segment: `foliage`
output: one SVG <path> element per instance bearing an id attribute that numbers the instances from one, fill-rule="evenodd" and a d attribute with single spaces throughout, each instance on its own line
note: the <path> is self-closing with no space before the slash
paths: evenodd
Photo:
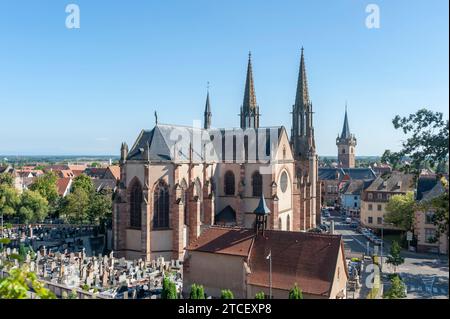
<path id="1" fill-rule="evenodd" d="M 4 278 L 0 279 L 0 299 L 28 299 L 28 291 L 30 291 L 30 288 L 36 293 L 39 298 L 44 299 L 56 299 L 55 295 L 47 289 L 44 286 L 37 278 L 36 274 L 29 271 L 27 266 L 25 265 L 19 268 L 14 268 L 9 271 L 9 276 Z"/>
<path id="2" fill-rule="evenodd" d="M 43 197 L 36 191 L 25 190 L 22 194 L 20 198 L 20 202 L 19 215 L 20 219 L 23 223 L 38 222 L 42 222 L 48 214 L 49 209 L 48 205 L 48 201 Z"/>
<path id="3" fill-rule="evenodd" d="M 391 166 L 393 170 L 397 170 L 400 166 L 401 164 L 402 156 L 400 153 L 392 152 L 389 150 L 385 150 L 381 158 L 381 163 L 387 164 L 391 165 Z"/>
<path id="4" fill-rule="evenodd" d="M 401 255 L 401 248 L 397 241 L 393 241 L 393 242 L 390 249 L 390 253 L 386 261 L 386 263 L 390 264 L 394 266 L 394 273 L 396 273 L 397 267 L 398 266 L 404 263 L 404 259 Z"/>
<path id="5" fill-rule="evenodd" d="M 91 195 L 88 213 L 88 218 L 90 223 L 98 225 L 112 216 L 112 198 L 111 194 L 99 192 Z"/>
<path id="6" fill-rule="evenodd" d="M 231 290 L 227 289 L 226 290 L 222 290 L 221 293 L 221 299 L 234 299 L 234 296 Z"/>
<path id="7" fill-rule="evenodd" d="M 163 282 L 163 288 L 161 296 L 162 299 L 176 299 L 178 298 L 176 286 L 174 282 L 168 277 L 164 277 Z"/>
<path id="8" fill-rule="evenodd" d="M 412 159 L 412 167 L 417 173 L 426 162 L 430 163 L 434 166 L 440 163 L 448 160 L 449 148 L 448 149 L 449 133 L 449 121 L 443 119 L 443 113 L 439 112 L 435 112 L 425 109 L 420 109 L 415 113 L 405 117 L 396 116 L 392 122 L 395 129 L 401 129 L 406 136 L 407 134 L 407 139 L 402 142 L 402 149 L 398 152 L 393 152 L 385 153 L 384 159 L 395 159 L 402 158 L 406 156 Z"/>
<path id="9" fill-rule="evenodd" d="M 201 285 L 194 284 L 191 286 L 190 297 L 189 299 L 205 299 L 205 295 L 203 286 Z"/>
<path id="10" fill-rule="evenodd" d="M 403 229 L 408 231 L 413 229 L 414 221 L 415 204 L 414 193 L 412 192 L 408 192 L 403 195 L 395 195 L 391 197 L 386 207 L 387 214 L 385 216 L 385 221 Z"/>
<path id="11" fill-rule="evenodd" d="M 293 288 L 290 290 L 289 295 L 289 299 L 303 299 L 303 295 L 301 289 L 298 288 L 297 284 L 295 284 Z"/>
<path id="12" fill-rule="evenodd" d="M 405 284 L 404 284 L 399 276 L 393 276 L 391 280 L 391 288 L 384 294 L 383 298 L 388 299 L 395 299 L 406 298 L 405 288 Z"/>
<path id="13" fill-rule="evenodd" d="M 9 215 L 10 216 L 15 215 L 16 211 L 17 208 L 20 202 L 20 198 L 17 190 L 13 187 L 6 184 L 1 184 L 0 187 L 0 212 L 8 216 Z"/>
<path id="14" fill-rule="evenodd" d="M 60 212 L 61 217 L 67 222 L 78 224 L 82 224 L 87 222 L 88 218 L 90 200 L 89 202 L 89 196 L 84 189 L 78 188 L 73 192 L 66 196 L 63 206 Z"/>
<path id="15" fill-rule="evenodd" d="M 14 186 L 14 179 L 12 174 L 7 173 L 3 173 L 1 174 L 0 175 L 0 185 L 6 185 L 12 187 Z"/>
<path id="16" fill-rule="evenodd" d="M 264 292 L 258 292 L 260 293 L 256 293 L 255 298 L 256 299 L 265 299 L 265 295 Z"/>
<path id="17" fill-rule="evenodd" d="M 82 288 L 83 291 L 87 291 L 87 293 L 90 289 L 90 286 L 87 284 L 83 284 L 81 288 Z"/>
<path id="18" fill-rule="evenodd" d="M 58 192 L 56 182 L 57 184 L 57 175 L 53 172 L 48 172 L 43 175 L 38 177 L 37 177 L 36 181 L 30 186 L 30 190 L 38 192 L 39 194 L 47 200 L 50 205 L 55 205 L 58 198 Z"/>
<path id="19" fill-rule="evenodd" d="M 73 180 L 72 187 L 72 191 L 74 192 L 80 189 L 84 190 L 87 194 L 91 194 L 95 192 L 95 189 L 92 181 L 91 178 L 84 174 L 80 174 L 80 175 L 74 178 Z"/>

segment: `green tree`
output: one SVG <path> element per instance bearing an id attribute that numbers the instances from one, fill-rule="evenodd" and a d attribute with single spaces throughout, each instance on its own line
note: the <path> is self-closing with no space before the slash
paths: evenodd
<path id="1" fill-rule="evenodd" d="M 161 296 L 162 299 L 177 299 L 178 296 L 176 286 L 174 282 L 167 277 L 166 276 L 163 280 L 163 288 Z"/>
<path id="2" fill-rule="evenodd" d="M 303 299 L 303 295 L 301 289 L 298 288 L 297 284 L 295 284 L 293 288 L 290 290 L 289 295 L 289 299 Z"/>
<path id="3" fill-rule="evenodd" d="M 58 198 L 58 193 L 56 184 L 57 182 L 57 175 L 53 172 L 48 172 L 43 175 L 38 177 L 34 183 L 30 186 L 30 190 L 38 192 L 39 194 L 47 200 L 50 205 L 55 205 Z"/>
<path id="4" fill-rule="evenodd" d="M 73 180 L 72 187 L 72 191 L 74 192 L 79 189 L 85 190 L 84 191 L 88 194 L 93 194 L 95 191 L 95 189 L 92 181 L 91 178 L 84 174 L 80 174 L 80 175 L 74 178 Z"/>
<path id="5" fill-rule="evenodd" d="M 0 185 L 6 185 L 12 187 L 14 186 L 14 179 L 12 174 L 7 173 L 3 173 L 1 174 L 0 175 Z"/>
<path id="6" fill-rule="evenodd" d="M 393 276 L 391 280 L 391 288 L 384 294 L 383 298 L 388 299 L 395 299 L 406 298 L 405 288 L 404 284 L 399 276 Z"/>
<path id="7" fill-rule="evenodd" d="M 95 193 L 91 195 L 89 207 L 88 217 L 91 224 L 99 225 L 99 224 L 108 219 L 112 217 L 112 195 L 108 193 L 102 193 L 98 192 L 100 193 Z"/>
<path id="8" fill-rule="evenodd" d="M 388 152 L 394 158 L 402 158 L 406 156 L 412 160 L 412 168 L 417 174 L 425 162 L 430 162 L 434 166 L 443 161 L 447 161 L 449 153 L 448 143 L 449 139 L 449 120 L 444 120 L 443 112 L 435 112 L 425 109 L 420 109 L 415 113 L 405 117 L 396 116 L 392 122 L 395 129 L 401 129 L 408 138 L 402 144 L 402 149 L 398 152 Z"/>
<path id="9" fill-rule="evenodd" d="M 23 223 L 42 222 L 48 214 L 49 209 L 47 200 L 36 191 L 25 190 L 20 197 L 20 201 L 19 216 Z"/>
<path id="10" fill-rule="evenodd" d="M 260 293 L 256 293 L 255 298 L 256 299 L 265 299 L 265 295 L 264 292 L 258 292 Z"/>
<path id="11" fill-rule="evenodd" d="M 60 211 L 61 217 L 67 222 L 78 224 L 82 224 L 87 222 L 89 217 L 90 200 L 89 196 L 83 188 L 77 188 L 75 191 L 66 196 L 63 206 Z"/>
<path id="12" fill-rule="evenodd" d="M 221 293 L 221 299 L 234 299 L 234 296 L 231 290 L 227 289 L 226 290 L 222 290 Z"/>
<path id="13" fill-rule="evenodd" d="M 18 192 L 14 187 L 10 186 L 7 184 L 1 184 L 0 187 L 0 212 L 8 216 L 12 216 L 16 214 L 16 210 L 20 202 L 20 198 Z"/>
<path id="14" fill-rule="evenodd" d="M 5 277 L 0 279 L 0 299 L 28 299 L 28 292 L 32 289 L 37 295 L 41 299 L 56 299 L 55 295 L 47 289 L 44 286 L 38 279 L 35 273 L 29 271 L 28 266 L 24 265 L 19 268 L 13 268 L 9 271 L 9 275 Z"/>
<path id="15" fill-rule="evenodd" d="M 401 164 L 402 156 L 400 153 L 394 153 L 389 150 L 386 150 L 383 154 L 381 158 L 381 163 L 390 165 L 391 166 L 393 170 L 398 170 Z"/>
<path id="16" fill-rule="evenodd" d="M 386 206 L 387 213 L 385 216 L 385 221 L 403 229 L 404 230 L 408 231 L 413 229 L 414 221 L 414 214 L 416 206 L 413 192 L 408 192 L 403 195 L 396 195 L 392 196 Z"/>
<path id="17" fill-rule="evenodd" d="M 203 286 L 201 285 L 193 284 L 191 287 L 190 295 L 190 299 L 205 299 L 205 295 Z"/>
<path id="18" fill-rule="evenodd" d="M 404 259 L 401 255 L 401 248 L 397 241 L 393 241 L 393 242 L 390 249 L 390 253 L 388 257 L 387 258 L 386 263 L 393 265 L 394 269 L 394 273 L 397 273 L 397 267 L 402 264 L 404 263 Z"/>

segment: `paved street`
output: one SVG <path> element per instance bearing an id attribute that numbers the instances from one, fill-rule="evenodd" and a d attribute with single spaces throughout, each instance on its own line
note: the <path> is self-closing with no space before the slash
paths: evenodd
<path id="1" fill-rule="evenodd" d="M 412 299 L 440 299 L 449 297 L 448 287 L 449 283 L 449 273 L 448 256 L 440 256 L 433 254 L 421 254 L 404 251 L 402 254 L 405 258 L 405 263 L 398 267 L 397 271 L 400 275 L 407 286 L 407 298 Z M 350 250 L 353 253 L 362 254 L 366 252 L 368 245 L 371 252 L 374 247 L 365 237 L 349 227 L 349 225 L 342 223 L 340 217 L 334 216 L 324 220 L 328 225 L 331 220 L 335 220 L 335 233 L 342 234 L 346 251 Z M 393 268 L 388 264 L 384 264 L 383 270 L 386 274 L 393 272 Z M 384 258 L 389 252 L 389 246 L 384 246 Z M 384 280 L 388 282 L 387 275 Z"/>

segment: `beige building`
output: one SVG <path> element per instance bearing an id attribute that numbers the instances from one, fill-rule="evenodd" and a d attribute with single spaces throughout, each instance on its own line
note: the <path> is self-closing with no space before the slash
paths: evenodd
<path id="1" fill-rule="evenodd" d="M 374 229 L 378 229 L 399 230 L 399 228 L 389 224 L 384 223 L 384 219 L 386 212 L 386 206 L 390 198 L 394 195 L 405 194 L 409 191 L 414 191 L 414 176 L 411 174 L 406 174 L 395 172 L 387 176 L 377 177 L 371 184 L 371 185 L 364 190 L 361 197 L 361 210 L 360 214 L 361 224 L 366 227 Z"/>
<path id="2" fill-rule="evenodd" d="M 414 233 L 417 239 L 417 252 L 428 252 L 444 254 L 448 254 L 449 239 L 448 234 L 439 234 L 434 221 L 434 210 L 418 210 L 415 212 L 414 229 Z M 417 187 L 416 199 L 418 203 L 423 204 L 443 194 L 446 190 L 440 178 L 443 178 L 433 174 L 423 175 L 419 177 Z"/>
<path id="3" fill-rule="evenodd" d="M 183 294 L 188 295 L 192 284 L 202 284 L 207 295 L 216 298 L 220 297 L 222 289 L 230 289 L 236 298 L 254 299 L 256 293 L 263 292 L 266 296 L 270 296 L 270 257 L 272 262 L 272 296 L 276 299 L 288 299 L 289 293 L 296 283 L 302 291 L 304 299 L 337 299 L 346 298 L 346 286 L 348 275 L 341 236 L 324 234 L 267 230 L 263 233 L 248 229 L 235 228 L 211 227 L 203 232 L 200 237 L 189 246 L 184 270 L 183 289 Z"/>
<path id="4" fill-rule="evenodd" d="M 314 228 L 320 217 L 320 189 L 318 181 L 318 158 L 316 154 L 312 113 L 312 105 L 309 98 L 304 58 L 302 51 L 296 100 L 293 109 L 293 127 L 290 139 L 284 126 L 260 127 L 260 116 L 254 86 L 251 57 L 249 57 L 243 105 L 241 109 L 241 128 L 216 129 L 211 127 L 212 113 L 208 92 L 205 109 L 203 128 L 160 124 L 157 119 L 154 129 L 142 131 L 130 150 L 124 142 L 121 147 L 120 180 L 113 207 L 113 246 L 118 255 L 131 259 L 143 258 L 149 260 L 159 256 L 167 258 L 184 259 L 185 247 L 197 239 L 205 228 L 215 224 L 252 228 L 255 220 L 253 212 L 261 196 L 265 197 L 272 213 L 268 225 L 269 229 L 302 231 Z"/>

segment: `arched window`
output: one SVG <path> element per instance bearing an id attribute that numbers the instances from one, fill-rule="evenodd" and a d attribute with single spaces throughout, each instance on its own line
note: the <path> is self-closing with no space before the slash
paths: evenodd
<path id="1" fill-rule="evenodd" d="M 262 175 L 257 171 L 253 173 L 252 178 L 252 194 L 254 197 L 258 197 L 262 195 L 262 190 L 263 192 L 262 185 Z"/>
<path id="2" fill-rule="evenodd" d="M 235 195 L 235 177 L 233 172 L 232 171 L 228 171 L 225 173 L 224 184 L 224 189 L 225 195 Z"/>
<path id="3" fill-rule="evenodd" d="M 290 215 L 288 215 L 287 218 L 287 223 L 286 221 L 287 226 L 286 228 L 288 232 L 289 231 L 291 230 L 290 221 Z"/>
<path id="4" fill-rule="evenodd" d="M 345 149 L 342 149 L 342 154 L 345 154 Z"/>
<path id="5" fill-rule="evenodd" d="M 169 228 L 169 189 L 167 185 L 164 181 L 160 181 L 156 188 L 154 192 L 154 207 L 153 224 L 153 228 L 157 229 L 160 228 Z"/>
<path id="6" fill-rule="evenodd" d="M 281 216 L 278 220 L 278 230 L 282 230 L 282 221 Z"/>
<path id="7" fill-rule="evenodd" d="M 184 223 L 185 225 L 189 225 L 188 210 L 187 190 L 187 184 L 185 180 L 184 178 L 180 184 L 181 190 L 181 200 L 183 204 L 184 212 Z"/>
<path id="8" fill-rule="evenodd" d="M 142 188 L 139 182 L 135 181 L 132 185 L 130 191 L 130 227 L 133 228 L 141 228 L 141 223 L 142 205 L 143 197 Z"/>

